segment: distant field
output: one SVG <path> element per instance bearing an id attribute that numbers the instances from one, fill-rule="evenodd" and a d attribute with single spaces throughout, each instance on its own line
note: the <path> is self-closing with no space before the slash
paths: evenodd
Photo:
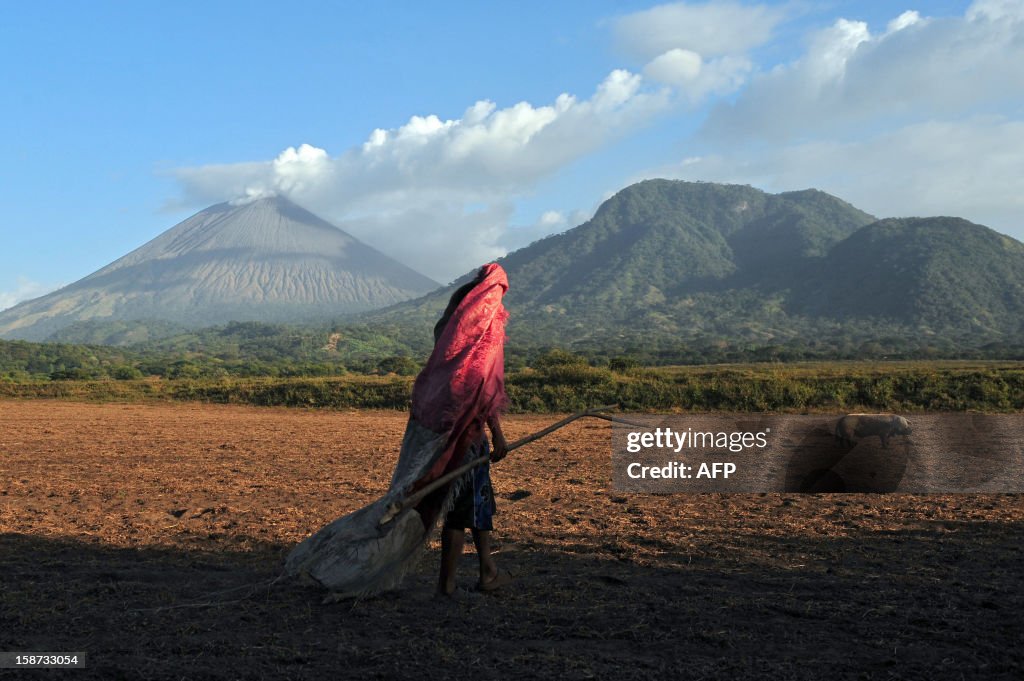
<path id="1" fill-rule="evenodd" d="M 902 371 L 953 371 L 1024 370 L 1024 362 L 997 360 L 909 360 L 875 361 L 845 360 L 843 361 L 814 361 L 775 363 L 750 363 L 668 366 L 655 369 L 669 374 L 688 373 L 699 373 L 711 370 L 732 371 L 747 371 L 757 374 L 767 374 L 778 372 L 791 376 L 862 375 L 876 375 Z"/>
<path id="2" fill-rule="evenodd" d="M 972 361 L 825 362 L 632 368 L 615 371 L 574 360 L 508 374 L 507 383 L 513 412 L 546 412 L 571 411 L 598 404 L 616 403 L 631 411 L 752 411 L 793 412 L 868 409 L 899 411 L 977 411 L 1004 412 L 1024 410 L 1024 363 Z M 169 380 L 0 382 L 0 397 L 25 399 L 50 398 L 108 402 L 181 401 L 317 408 L 407 409 L 413 377 L 350 375 L 326 378 L 179 379 Z"/>

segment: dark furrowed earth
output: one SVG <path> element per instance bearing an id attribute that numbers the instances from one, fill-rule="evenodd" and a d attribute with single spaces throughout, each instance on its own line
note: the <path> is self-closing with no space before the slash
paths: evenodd
<path id="1" fill-rule="evenodd" d="M 432 597 L 438 563 L 437 541 L 397 592 L 356 601 L 322 605 L 322 591 L 277 578 L 288 550 L 322 525 L 377 498 L 388 485 L 407 417 L 399 412 L 335 412 L 200 405 L 105 405 L 42 401 L 0 401 L 0 651 L 85 651 L 86 670 L 0 670 L 0 677 L 100 679 L 538 678 L 581 679 L 706 678 L 840 679 L 941 678 L 1016 679 L 1024 677 L 1024 554 L 1024 502 L 1019 495 L 623 495 L 610 488 L 610 428 L 603 422 L 580 422 L 513 453 L 492 470 L 500 508 L 495 520 L 499 563 L 515 575 L 513 586 L 492 594 L 475 593 L 475 558 L 469 545 L 461 567 L 459 599 L 441 602 Z M 510 440 L 557 420 L 557 416 L 508 416 Z"/>

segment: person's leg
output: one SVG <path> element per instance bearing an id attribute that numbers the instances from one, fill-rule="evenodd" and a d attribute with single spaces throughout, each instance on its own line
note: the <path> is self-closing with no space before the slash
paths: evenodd
<path id="1" fill-rule="evenodd" d="M 442 551 L 440 572 L 437 591 L 439 595 L 449 596 L 454 592 L 456 585 L 456 576 L 458 563 L 463 551 L 465 533 L 463 528 L 456 529 L 445 525 L 442 531 Z"/>
<path id="2" fill-rule="evenodd" d="M 512 582 L 512 576 L 508 571 L 499 569 L 492 555 L 491 540 L 491 530 L 473 529 L 473 537 L 479 560 L 479 571 L 480 577 L 477 588 L 482 591 L 488 592 L 500 589 Z"/>
<path id="3" fill-rule="evenodd" d="M 479 563 L 479 580 L 480 584 L 485 584 L 493 581 L 498 575 L 498 568 L 491 552 L 491 530 L 479 530 L 474 528 L 472 531 L 473 540 L 477 551 Z"/>
<path id="4" fill-rule="evenodd" d="M 472 524 L 473 508 L 473 487 L 471 477 L 468 485 L 463 480 L 461 493 L 455 498 L 442 526 L 441 538 L 442 550 L 440 571 L 437 591 L 439 595 L 449 596 L 454 593 L 456 585 L 456 575 L 459 561 L 463 552 L 465 537 L 465 528 Z M 467 432 L 460 439 L 456 447 L 457 461 L 463 461 L 466 456 L 473 454 Z"/>

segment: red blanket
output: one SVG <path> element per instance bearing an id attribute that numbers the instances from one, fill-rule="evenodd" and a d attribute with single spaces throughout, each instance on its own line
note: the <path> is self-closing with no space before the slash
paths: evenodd
<path id="1" fill-rule="evenodd" d="M 491 263 L 483 267 L 483 278 L 465 297 L 454 311 L 438 340 L 426 365 L 416 379 L 413 390 L 411 416 L 422 425 L 438 433 L 449 433 L 444 450 L 423 478 L 417 481 L 416 488 L 430 482 L 461 463 L 462 449 L 480 437 L 484 423 L 505 409 L 507 401 L 504 383 L 504 356 L 505 324 L 508 314 L 502 304 L 502 299 L 508 288 L 507 274 L 499 264 Z"/>

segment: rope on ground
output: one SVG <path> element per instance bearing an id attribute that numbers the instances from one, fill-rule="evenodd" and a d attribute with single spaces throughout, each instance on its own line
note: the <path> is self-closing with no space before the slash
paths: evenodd
<path id="1" fill-rule="evenodd" d="M 126 612 L 138 613 L 145 612 L 159 612 L 182 609 L 214 607 L 233 604 L 242 602 L 252 597 L 262 588 L 271 588 L 286 577 L 286 573 L 283 569 L 280 574 L 275 577 L 258 582 L 209 593 L 203 597 L 207 599 L 245 589 L 250 589 L 249 593 L 240 598 L 215 601 L 209 600 L 148 608 L 130 609 Z"/>

